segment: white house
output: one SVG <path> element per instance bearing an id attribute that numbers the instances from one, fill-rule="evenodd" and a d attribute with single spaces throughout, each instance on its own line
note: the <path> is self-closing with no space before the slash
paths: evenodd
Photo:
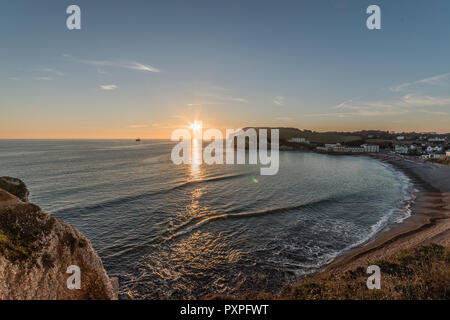
<path id="1" fill-rule="evenodd" d="M 306 138 L 292 138 L 288 140 L 288 142 L 299 143 L 305 143 L 309 144 L 309 142 L 310 141 L 306 140 Z"/>
<path id="2" fill-rule="evenodd" d="M 431 158 L 438 159 L 443 159 L 447 156 L 444 154 L 436 153 L 431 155 L 430 154 Z"/>
<path id="3" fill-rule="evenodd" d="M 321 151 L 332 152 L 354 153 L 362 153 L 364 152 L 364 148 L 362 147 L 346 147 L 340 144 L 341 143 L 338 143 L 334 144 L 325 144 L 325 146 L 323 147 L 317 147 L 316 149 Z"/>
<path id="4" fill-rule="evenodd" d="M 400 140 L 404 140 L 405 139 L 404 136 L 397 136 L 396 139 L 400 141 Z"/>
<path id="5" fill-rule="evenodd" d="M 440 152 L 444 149 L 440 146 L 438 146 L 432 147 L 434 146 L 428 146 L 426 150 L 428 152 Z"/>
<path id="6" fill-rule="evenodd" d="M 364 152 L 368 152 L 375 153 L 379 152 L 379 145 L 372 145 L 364 144 L 360 146 L 364 149 Z"/>
<path id="7" fill-rule="evenodd" d="M 445 138 L 435 137 L 433 138 L 429 138 L 428 141 L 431 142 L 445 142 L 446 140 Z"/>
<path id="8" fill-rule="evenodd" d="M 335 143 L 337 144 L 325 144 L 325 148 L 331 148 L 339 147 L 343 146 L 339 143 Z"/>
<path id="9" fill-rule="evenodd" d="M 407 154 L 409 149 L 407 146 L 399 145 L 395 145 L 395 152 L 401 154 Z"/>

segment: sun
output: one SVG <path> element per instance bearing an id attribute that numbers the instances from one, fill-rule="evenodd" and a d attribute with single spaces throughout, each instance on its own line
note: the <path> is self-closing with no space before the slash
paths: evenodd
<path id="1" fill-rule="evenodd" d="M 201 129 L 202 128 L 202 124 L 201 121 L 195 120 L 194 122 L 189 125 L 189 128 L 193 130 L 193 131 L 197 131 Z"/>

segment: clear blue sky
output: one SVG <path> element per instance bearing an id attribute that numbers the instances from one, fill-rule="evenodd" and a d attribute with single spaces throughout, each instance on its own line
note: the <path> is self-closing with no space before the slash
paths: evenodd
<path id="1" fill-rule="evenodd" d="M 0 8 L 0 138 L 59 138 L 168 137 L 173 129 L 197 118 L 210 127 L 233 128 L 250 125 L 292 126 L 323 131 L 330 130 L 382 129 L 450 132 L 450 0 L 423 1 L 327 0 L 311 1 L 105 1 L 49 0 L 45 1 L 1 0 Z M 66 27 L 66 7 L 75 3 L 81 7 L 82 31 L 69 31 Z M 366 7 L 377 3 L 381 8 L 382 29 L 371 31 L 366 28 Z"/>

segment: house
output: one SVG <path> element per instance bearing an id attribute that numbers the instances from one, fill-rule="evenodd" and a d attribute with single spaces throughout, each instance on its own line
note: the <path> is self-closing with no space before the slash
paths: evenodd
<path id="1" fill-rule="evenodd" d="M 409 148 L 412 154 L 413 153 L 418 154 L 419 152 L 419 154 L 423 152 L 422 146 L 420 145 L 413 144 L 409 146 Z"/>
<path id="2" fill-rule="evenodd" d="M 431 158 L 436 159 L 445 159 L 446 155 L 444 154 L 438 153 L 434 153 L 436 154 L 432 154 L 431 157 Z"/>
<path id="3" fill-rule="evenodd" d="M 407 154 L 409 149 L 407 146 L 399 145 L 395 145 L 395 152 L 401 154 Z"/>
<path id="4" fill-rule="evenodd" d="M 364 148 L 360 147 L 347 147 L 346 149 L 345 147 L 345 152 L 360 153 L 361 153 L 365 152 Z"/>
<path id="5" fill-rule="evenodd" d="M 364 144 L 359 147 L 357 147 L 345 146 L 339 143 L 334 143 L 336 144 L 325 144 L 324 147 L 317 147 L 316 150 L 324 152 L 328 152 L 347 153 L 356 153 L 373 152 L 371 153 L 379 152 L 379 145 L 372 145 Z"/>
<path id="6" fill-rule="evenodd" d="M 427 152 L 440 152 L 444 149 L 440 146 L 428 146 L 426 149 Z"/>
<path id="7" fill-rule="evenodd" d="M 428 141 L 431 142 L 445 142 L 446 140 L 445 136 L 444 138 L 437 137 L 433 137 L 435 138 L 429 138 Z"/>
<path id="8" fill-rule="evenodd" d="M 306 140 L 306 138 L 292 138 L 288 140 L 288 142 L 297 143 L 305 143 L 309 144 L 309 142 L 310 141 Z"/>
<path id="9" fill-rule="evenodd" d="M 360 146 L 364 149 L 364 152 L 368 152 L 375 153 L 379 152 L 379 145 L 372 145 L 364 144 Z"/>
<path id="10" fill-rule="evenodd" d="M 406 138 L 403 136 L 397 136 L 396 139 L 400 141 L 400 140 L 404 140 Z"/>
<path id="11" fill-rule="evenodd" d="M 449 158 L 450 158 L 450 150 L 446 151 L 446 157 Z"/>
<path id="12" fill-rule="evenodd" d="M 336 144 L 325 144 L 325 148 L 331 148 L 339 147 L 343 146 L 339 143 L 334 143 Z"/>

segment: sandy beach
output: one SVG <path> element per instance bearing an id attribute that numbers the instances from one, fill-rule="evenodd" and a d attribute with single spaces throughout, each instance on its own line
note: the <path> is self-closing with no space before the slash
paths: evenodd
<path id="1" fill-rule="evenodd" d="M 342 255 L 325 266 L 319 271 L 302 278 L 296 283 L 287 284 L 280 293 L 275 295 L 262 292 L 257 292 L 239 297 L 238 299 L 285 299 L 289 300 L 330 299 L 416 299 L 441 298 L 445 296 L 444 289 L 450 281 L 448 272 L 445 263 L 436 258 L 441 247 L 445 251 L 450 245 L 450 167 L 395 155 L 379 154 L 370 154 L 371 157 L 388 164 L 397 170 L 401 171 L 411 179 L 415 189 L 413 200 L 410 204 L 411 216 L 377 235 L 373 240 Z M 366 269 L 369 262 L 382 263 L 385 273 L 384 291 L 375 292 L 367 289 L 365 284 L 367 278 Z M 414 257 L 415 250 L 424 251 L 435 257 L 421 260 L 420 255 Z M 402 270 L 413 270 L 418 271 L 416 275 L 409 274 L 406 278 L 402 278 Z M 212 295 L 205 298 L 219 299 L 232 298 L 228 296 Z M 443 288 L 435 290 L 434 294 L 426 291 L 437 284 Z M 408 256 L 408 259 L 399 262 L 402 256 Z M 407 264 L 412 261 L 416 261 L 417 265 Z M 426 275 L 436 278 L 430 280 Z"/>
<path id="2" fill-rule="evenodd" d="M 411 207 L 411 217 L 383 232 L 373 240 L 365 245 L 350 251 L 329 264 L 322 272 L 342 272 L 362 265 L 366 265 L 368 260 L 372 261 L 389 257 L 404 249 L 414 248 L 418 246 L 434 243 L 447 247 L 450 243 L 450 223 L 449 219 L 450 213 L 450 166 L 446 166 L 403 157 L 396 155 L 374 154 L 371 157 L 390 165 L 406 174 L 412 181 L 417 191 Z"/>

